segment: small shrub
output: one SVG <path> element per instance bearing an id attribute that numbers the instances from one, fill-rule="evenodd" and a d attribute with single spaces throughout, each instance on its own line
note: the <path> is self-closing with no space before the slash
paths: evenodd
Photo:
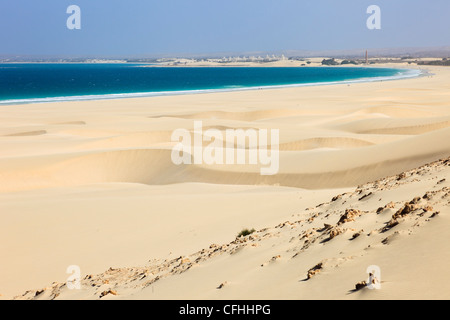
<path id="1" fill-rule="evenodd" d="M 356 61 L 352 60 L 343 60 L 341 63 L 341 65 L 346 65 L 350 64 L 357 65 L 358 63 Z"/>
<path id="2" fill-rule="evenodd" d="M 330 59 L 323 59 L 322 64 L 323 65 L 331 66 L 340 64 L 333 58 Z"/>
<path id="3" fill-rule="evenodd" d="M 245 228 L 247 229 L 244 229 L 239 233 L 237 237 L 244 237 L 249 235 L 255 232 L 257 230 L 253 229 L 249 230 L 250 229 Z"/>

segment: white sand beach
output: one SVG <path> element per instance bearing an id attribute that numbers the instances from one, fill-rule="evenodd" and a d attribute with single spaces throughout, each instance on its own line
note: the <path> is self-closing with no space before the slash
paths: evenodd
<path id="1" fill-rule="evenodd" d="M 127 99 L 31 104 L 0 107 L 0 299 L 387 299 L 449 299 L 450 231 L 450 162 L 437 160 L 450 158 L 450 67 L 426 67 L 430 75 L 417 78 L 392 81 Z M 178 128 L 194 129 L 194 120 L 202 120 L 204 127 L 222 129 L 280 129 L 280 169 L 277 175 L 263 176 L 250 165 L 175 165 L 171 160 L 171 133 Z M 381 290 L 355 290 L 355 284 L 368 278 L 366 270 L 371 264 L 381 268 Z M 71 265 L 79 266 L 82 273 L 82 289 L 68 290 L 66 268 Z M 251 236 L 235 239 L 243 228 L 257 229 Z"/>

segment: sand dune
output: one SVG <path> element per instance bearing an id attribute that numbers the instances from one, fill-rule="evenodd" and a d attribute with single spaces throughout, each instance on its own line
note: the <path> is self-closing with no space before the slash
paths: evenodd
<path id="1" fill-rule="evenodd" d="M 395 81 L 324 86 L 113 100 L 54 103 L 0 107 L 0 219 L 0 298 L 86 298 L 91 299 L 130 298 L 160 299 L 165 298 L 340 298 L 359 299 L 407 297 L 418 298 L 447 297 L 449 280 L 444 274 L 447 265 L 448 162 L 431 162 L 450 157 L 450 68 L 430 67 L 435 76 Z M 203 120 L 203 129 L 280 129 L 280 171 L 274 176 L 261 176 L 259 165 L 176 165 L 171 162 L 172 132 L 177 129 L 194 130 L 194 120 Z M 377 263 L 383 270 L 383 290 L 353 291 L 355 283 L 365 280 L 365 267 Z M 69 291 L 63 284 L 67 277 L 66 267 L 73 264 L 81 266 L 86 290 Z M 413 214 L 394 217 L 404 204 L 415 200 Z M 236 234 L 244 228 L 257 228 L 257 233 L 244 239 L 236 239 Z M 400 224 L 387 230 L 390 221 Z M 337 223 L 347 213 L 345 219 L 356 220 Z"/>
<path id="2" fill-rule="evenodd" d="M 331 199 L 291 215 L 290 219 L 276 225 L 260 229 L 248 236 L 237 237 L 231 242 L 219 244 L 214 243 L 194 253 L 166 259 L 152 259 L 144 266 L 110 268 L 102 273 L 85 275 L 81 282 L 82 290 L 69 290 L 65 283 L 56 283 L 41 289 L 28 291 L 15 298 L 23 299 L 268 299 L 449 299 L 450 279 L 446 271 L 450 258 L 447 253 L 449 232 L 448 221 L 450 194 L 447 179 L 450 172 L 450 158 L 417 169 L 361 186 L 355 190 L 337 195 Z M 369 278 L 366 269 L 375 263 L 382 272 L 379 276 L 381 286 L 380 290 L 358 289 L 355 285 Z"/>
<path id="3" fill-rule="evenodd" d="M 262 184 L 315 189 L 350 187 L 422 165 L 435 159 L 447 156 L 450 149 L 450 140 L 444 138 L 450 136 L 450 128 L 381 145 L 364 145 L 357 147 L 324 151 L 320 149 L 306 150 L 300 148 L 302 144 L 294 143 L 295 148 L 286 148 L 286 144 L 281 146 L 280 163 L 280 172 L 272 176 L 261 176 L 259 172 L 260 166 L 240 165 L 176 165 L 171 162 L 171 149 L 147 148 L 137 148 L 113 150 L 98 150 L 72 154 L 68 153 L 51 156 L 0 159 L 0 177 L 5 183 L 0 186 L 0 191 L 13 191 L 63 186 L 73 186 L 96 183 L 121 182 L 155 185 L 194 182 L 240 185 L 254 185 Z M 329 138 L 312 140 L 321 142 L 321 148 L 335 146 L 336 140 Z M 353 144 L 356 140 L 350 140 Z"/>

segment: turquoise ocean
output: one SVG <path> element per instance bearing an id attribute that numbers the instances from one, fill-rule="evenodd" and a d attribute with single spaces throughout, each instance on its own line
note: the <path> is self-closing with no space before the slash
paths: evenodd
<path id="1" fill-rule="evenodd" d="M 0 104 L 36 103 L 43 102 L 106 99 L 163 95 L 256 89 L 261 88 L 318 85 L 372 81 L 384 81 L 418 76 L 420 72 L 416 70 L 385 68 L 343 67 L 300 67 L 296 68 L 234 67 L 211 67 L 207 68 L 187 67 L 158 67 L 139 64 L 58 64 L 25 63 L 21 64 L 0 64 Z"/>

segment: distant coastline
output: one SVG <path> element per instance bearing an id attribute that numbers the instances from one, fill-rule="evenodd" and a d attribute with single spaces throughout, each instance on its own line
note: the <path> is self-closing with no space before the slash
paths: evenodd
<path id="1" fill-rule="evenodd" d="M 330 66 L 375 66 L 397 64 L 412 66 L 450 66 L 450 58 L 431 55 L 427 57 L 410 55 L 399 56 L 381 56 L 369 57 L 366 59 L 359 56 L 329 56 L 305 57 L 277 55 L 267 56 L 263 57 L 259 56 L 234 56 L 218 58 L 205 57 L 199 58 L 178 57 L 168 58 L 119 59 L 87 58 L 35 59 L 17 58 L 0 58 L 0 65 L 7 64 L 116 64 L 137 64 L 154 67 L 307 67 Z"/>

